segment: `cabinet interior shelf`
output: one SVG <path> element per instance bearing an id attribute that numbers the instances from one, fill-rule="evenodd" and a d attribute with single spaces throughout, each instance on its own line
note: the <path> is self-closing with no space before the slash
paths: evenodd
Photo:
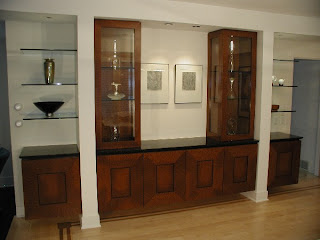
<path id="1" fill-rule="evenodd" d="M 102 101 L 110 102 L 125 101 L 133 101 L 136 99 L 134 98 L 125 98 L 117 100 L 107 99 L 102 99 Z"/>
<path id="2" fill-rule="evenodd" d="M 52 117 L 48 117 L 44 114 L 29 114 L 24 117 L 23 120 L 44 120 L 61 119 L 71 119 L 78 118 L 78 117 L 76 113 L 54 113 Z"/>
<path id="3" fill-rule="evenodd" d="M 277 87 L 275 88 L 281 87 L 279 88 L 286 87 L 290 88 L 299 87 L 295 85 L 289 86 L 287 86 L 283 85 L 285 86 L 274 85 L 271 87 Z"/>
<path id="4" fill-rule="evenodd" d="M 54 49 L 38 48 L 20 48 L 20 50 L 24 53 L 32 53 L 49 52 L 61 52 L 72 53 L 77 52 L 77 49 Z"/>
<path id="5" fill-rule="evenodd" d="M 100 68 L 110 70 L 124 70 L 124 69 L 127 70 L 127 69 L 129 70 L 133 70 L 136 68 L 132 67 L 118 67 L 115 69 L 111 66 L 110 67 L 108 66 L 103 66 Z"/>
<path id="6" fill-rule="evenodd" d="M 273 111 L 273 110 L 270 112 L 297 112 L 294 110 L 277 110 Z"/>
<path id="7" fill-rule="evenodd" d="M 76 82 L 72 83 L 54 83 L 50 84 L 40 83 L 24 83 L 20 85 L 24 86 L 55 86 L 70 85 L 78 85 L 78 83 L 74 83 Z"/>

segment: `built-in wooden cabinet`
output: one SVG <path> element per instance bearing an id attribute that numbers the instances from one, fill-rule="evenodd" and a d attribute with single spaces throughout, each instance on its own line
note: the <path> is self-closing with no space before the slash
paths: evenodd
<path id="1" fill-rule="evenodd" d="M 25 214 L 25 218 L 28 219 L 54 217 L 77 217 L 81 212 L 80 178 L 79 161 L 79 157 L 67 157 L 39 158 L 33 158 L 22 159 L 23 188 L 24 192 Z"/>
<path id="2" fill-rule="evenodd" d="M 222 193 L 223 189 L 223 174 L 224 152 L 224 148 L 220 148 L 198 149 L 192 150 L 188 150 L 186 154 L 186 199 L 188 200 L 209 199 L 213 197 Z"/>
<path id="3" fill-rule="evenodd" d="M 285 141 L 271 142 L 270 145 L 269 173 L 268 176 L 268 187 L 274 187 L 278 186 L 298 183 L 299 174 L 300 160 L 301 140 L 295 140 L 293 141 Z"/>
<path id="4" fill-rule="evenodd" d="M 236 193 L 252 190 L 255 188 L 255 183 L 257 152 L 257 144 L 247 144 L 236 146 L 206 147 L 194 149 L 186 147 L 185 149 L 161 149 L 150 151 L 143 151 L 126 149 L 127 153 L 112 154 L 102 155 L 98 155 L 97 162 L 98 194 L 99 208 L 99 212 L 108 216 L 119 213 L 119 210 L 132 210 L 130 213 L 134 210 L 134 214 L 145 211 L 151 211 L 167 206 L 178 207 L 182 204 L 196 205 L 196 201 L 208 201 L 213 200 L 217 197 L 225 194 Z"/>
<path id="5" fill-rule="evenodd" d="M 97 157 L 97 184 L 98 192 L 99 212 L 109 212 L 113 210 L 124 210 L 142 207 L 143 205 L 143 154 L 127 154 L 121 155 L 106 155 Z"/>
<path id="6" fill-rule="evenodd" d="M 99 20 L 95 19 L 95 96 L 96 118 L 96 139 L 97 149 L 109 149 L 135 147 L 140 147 L 140 84 L 141 52 L 141 23 L 132 21 Z"/>
<path id="7" fill-rule="evenodd" d="M 257 158 L 257 145 L 241 145 L 239 146 L 225 147 L 224 171 L 223 188 L 223 193 L 233 193 L 249 191 L 255 189 L 256 172 Z"/>
<path id="8" fill-rule="evenodd" d="M 256 70 L 256 52 L 257 36 L 256 32 L 252 32 L 229 30 L 219 30 L 208 34 L 208 70 L 207 93 L 207 137 L 213 138 L 220 141 L 225 141 L 247 139 L 253 139 L 255 107 L 255 92 Z"/>

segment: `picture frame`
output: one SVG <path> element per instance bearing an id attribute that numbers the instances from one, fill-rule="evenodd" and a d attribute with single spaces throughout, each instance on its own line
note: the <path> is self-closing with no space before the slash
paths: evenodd
<path id="1" fill-rule="evenodd" d="M 202 103 L 202 65 L 194 65 L 180 64 L 176 64 L 175 67 L 175 103 Z"/>
<path id="2" fill-rule="evenodd" d="M 151 104 L 155 103 L 160 104 L 162 103 L 167 104 L 169 100 L 169 89 L 168 85 L 169 79 L 169 64 L 151 63 L 142 63 L 141 66 L 141 103 L 146 104 Z"/>

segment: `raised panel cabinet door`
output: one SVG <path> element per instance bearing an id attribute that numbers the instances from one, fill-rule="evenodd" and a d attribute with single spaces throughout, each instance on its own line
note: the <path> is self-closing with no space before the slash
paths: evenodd
<path id="1" fill-rule="evenodd" d="M 236 193 L 253 190 L 255 189 L 256 172 L 257 158 L 257 147 L 256 143 L 251 145 L 245 145 L 225 147 L 225 151 L 224 168 L 223 191 L 225 193 Z"/>
<path id="2" fill-rule="evenodd" d="M 143 207 L 143 154 L 121 154 L 119 155 L 113 155 L 97 156 L 97 177 L 98 193 L 99 213 L 106 213 L 115 210 L 123 210 Z"/>
<path id="3" fill-rule="evenodd" d="M 298 141 L 272 142 L 270 145 L 269 173 L 268 178 L 268 187 L 278 186 L 298 183 L 299 171 L 300 163 L 300 159 L 301 141 L 297 140 Z"/>
<path id="4" fill-rule="evenodd" d="M 167 204 L 184 201 L 185 197 L 185 151 L 170 151 L 164 152 L 148 153 L 144 154 L 144 206 L 154 206 L 158 205 Z"/>
<path id="5" fill-rule="evenodd" d="M 24 190 L 25 214 L 26 219 L 30 219 L 52 217 L 63 217 L 76 216 L 81 213 L 81 204 L 79 158 L 77 157 L 59 157 L 61 158 L 37 159 L 22 159 L 23 186 Z"/>
<path id="6" fill-rule="evenodd" d="M 215 196 L 222 193 L 223 171 L 224 148 L 213 148 L 211 149 L 204 149 L 188 150 L 186 154 L 186 199 L 189 200 L 207 199 Z"/>

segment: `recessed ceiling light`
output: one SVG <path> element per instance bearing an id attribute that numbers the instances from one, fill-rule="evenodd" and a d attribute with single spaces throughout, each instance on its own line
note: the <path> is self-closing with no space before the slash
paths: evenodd
<path id="1" fill-rule="evenodd" d="M 48 19 L 52 19 L 53 18 L 49 16 L 45 17 Z"/>
<path id="2" fill-rule="evenodd" d="M 164 24 L 167 26 L 172 26 L 174 24 L 172 23 L 168 23 L 170 22 Z"/>
<path id="3" fill-rule="evenodd" d="M 193 25 L 193 28 L 200 28 L 200 25 Z"/>

